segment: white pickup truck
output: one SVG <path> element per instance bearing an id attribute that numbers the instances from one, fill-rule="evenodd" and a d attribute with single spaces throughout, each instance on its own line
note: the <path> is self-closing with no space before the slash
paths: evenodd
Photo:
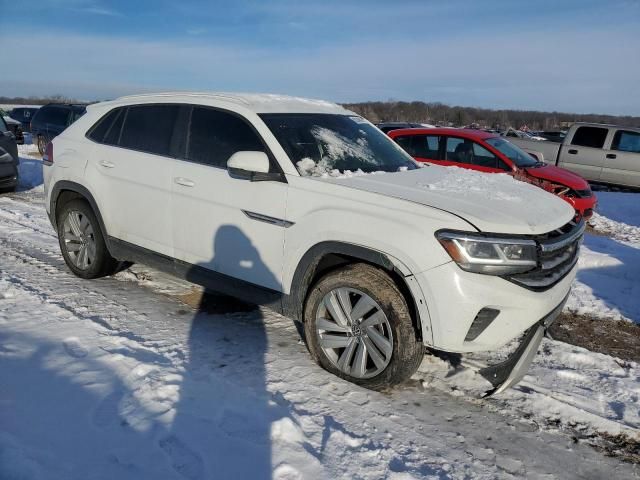
<path id="1" fill-rule="evenodd" d="M 590 182 L 617 185 L 629 187 L 640 188 L 640 128 L 626 127 L 600 124 L 576 123 L 571 127 L 562 143 L 532 140 L 520 138 L 509 138 L 510 141 L 541 161 L 559 166 L 579 174 Z"/>

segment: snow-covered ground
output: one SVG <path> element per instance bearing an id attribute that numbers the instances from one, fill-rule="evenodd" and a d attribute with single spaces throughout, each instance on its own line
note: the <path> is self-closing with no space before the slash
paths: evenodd
<path id="1" fill-rule="evenodd" d="M 586 235 L 581 254 L 578 277 L 567 307 L 577 313 L 610 318 L 624 319 L 640 324 L 640 193 L 597 192 L 599 200 L 598 211 L 590 222 L 597 235 Z"/>
<path id="2" fill-rule="evenodd" d="M 456 366 L 429 355 L 410 384 L 388 393 L 371 392 L 342 381 L 320 369 L 311 361 L 292 321 L 266 310 L 236 311 L 220 302 L 220 313 L 208 314 L 179 303 L 177 295 L 191 291 L 191 285 L 137 266 L 112 278 L 85 282 L 67 273 L 56 240 L 43 208 L 40 161 L 30 157 L 30 146 L 21 147 L 23 184 L 18 193 L 0 197 L 0 479 L 40 479 L 371 478 L 631 478 L 639 475 L 638 466 L 605 456 L 587 444 L 599 442 L 595 432 L 622 433 L 633 439 L 640 440 L 640 366 L 546 338 L 528 376 L 515 388 L 487 401 L 478 398 L 487 386 L 471 368 L 499 355 L 477 355 Z M 601 211 L 594 225 L 607 224 L 608 237 L 587 235 L 581 256 L 579 277 L 567 308 L 640 323 L 639 299 L 640 243 L 635 240 L 640 228 L 640 214 L 634 206 L 634 198 L 599 192 Z"/>

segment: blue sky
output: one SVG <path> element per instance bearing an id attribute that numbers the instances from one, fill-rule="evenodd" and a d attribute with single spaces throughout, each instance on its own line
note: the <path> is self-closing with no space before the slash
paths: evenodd
<path id="1" fill-rule="evenodd" d="M 5 48 L 0 49 L 0 95 L 62 94 L 89 100 L 107 98 L 136 92 L 167 90 L 208 90 L 274 92 L 317 97 L 340 102 L 389 99 L 436 101 L 458 105 L 640 115 L 640 0 L 527 1 L 503 0 L 467 1 L 385 1 L 317 0 L 313 2 L 286 0 L 263 1 L 145 0 L 33 0 L 27 3 L 1 0 L 0 39 Z"/>

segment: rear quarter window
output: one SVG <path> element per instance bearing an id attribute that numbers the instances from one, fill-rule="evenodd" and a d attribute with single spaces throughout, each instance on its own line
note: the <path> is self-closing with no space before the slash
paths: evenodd
<path id="1" fill-rule="evenodd" d="M 92 140 L 99 143 L 104 143 L 105 137 L 111 128 L 116 118 L 121 112 L 122 109 L 113 109 L 97 121 L 87 134 L 87 137 Z M 119 132 L 116 138 L 116 140 L 119 136 Z"/>
<path id="2" fill-rule="evenodd" d="M 605 140 L 608 133 L 608 129 L 604 128 L 583 126 L 582 127 L 578 127 L 571 142 L 572 145 L 594 148 L 603 148 Z"/>

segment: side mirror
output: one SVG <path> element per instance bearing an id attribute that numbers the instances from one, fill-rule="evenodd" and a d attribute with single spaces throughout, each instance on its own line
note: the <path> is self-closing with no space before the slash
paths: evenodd
<path id="1" fill-rule="evenodd" d="M 227 167 L 230 175 L 237 178 L 246 179 L 253 181 L 284 181 L 282 173 L 269 173 L 270 165 L 268 156 L 264 152 L 254 151 L 240 151 L 233 154 L 227 162 Z"/>

